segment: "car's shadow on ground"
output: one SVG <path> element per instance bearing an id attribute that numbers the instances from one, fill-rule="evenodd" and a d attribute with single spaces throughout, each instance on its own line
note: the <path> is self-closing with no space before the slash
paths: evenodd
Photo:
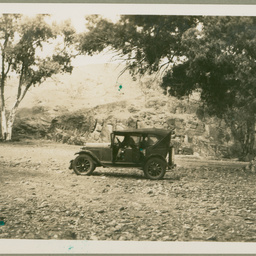
<path id="1" fill-rule="evenodd" d="M 89 176 L 103 176 L 111 178 L 119 178 L 134 179 L 138 180 L 139 179 L 146 179 L 143 175 L 137 174 L 122 173 L 118 172 L 115 173 L 111 172 L 107 173 L 109 172 L 100 173 L 102 172 L 94 172 Z"/>
<path id="2" fill-rule="evenodd" d="M 119 178 L 130 179 L 139 180 L 137 179 L 146 180 L 151 180 L 147 178 L 142 174 L 140 175 L 139 173 L 137 174 L 124 173 L 116 172 L 117 173 L 109 172 L 110 173 L 106 172 L 103 173 L 99 172 L 94 172 L 89 176 L 103 176 L 111 178 Z M 176 180 L 172 177 L 165 177 L 161 179 L 161 181 L 167 180 L 171 181 L 172 180 Z M 155 180 L 158 181 L 160 181 L 159 180 Z M 153 179 L 152 181 L 154 181 Z"/>

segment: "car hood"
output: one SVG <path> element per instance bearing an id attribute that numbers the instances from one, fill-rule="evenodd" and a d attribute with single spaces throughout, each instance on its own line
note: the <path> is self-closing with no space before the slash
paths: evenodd
<path id="1" fill-rule="evenodd" d="M 110 148 L 111 144 L 109 143 L 86 143 L 84 147 L 83 147 L 84 149 L 91 148 Z"/>

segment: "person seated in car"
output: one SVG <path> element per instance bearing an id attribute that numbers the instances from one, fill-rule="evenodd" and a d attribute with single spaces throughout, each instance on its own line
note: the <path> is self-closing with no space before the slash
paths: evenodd
<path id="1" fill-rule="evenodd" d="M 128 147 L 133 148 L 135 147 L 135 143 L 133 139 L 133 138 L 128 135 L 126 136 L 125 136 L 124 140 L 121 142 L 120 147 L 123 148 L 130 148 Z"/>
<path id="2" fill-rule="evenodd" d="M 146 153 L 146 148 L 148 148 L 148 147 L 153 145 L 154 143 L 154 141 L 147 136 L 143 136 L 143 138 L 140 144 L 139 151 L 140 149 L 141 158 L 143 159 L 145 157 Z"/>
<path id="3" fill-rule="evenodd" d="M 154 142 L 150 137 L 144 136 L 143 139 L 140 144 L 140 149 L 145 149 L 150 146 L 154 144 Z"/>
<path id="4" fill-rule="evenodd" d="M 117 159 L 122 159 L 123 161 L 125 149 L 128 148 L 135 148 L 136 146 L 134 141 L 133 138 L 132 138 L 128 135 L 126 136 L 125 136 L 124 140 L 120 143 L 117 155 Z"/>

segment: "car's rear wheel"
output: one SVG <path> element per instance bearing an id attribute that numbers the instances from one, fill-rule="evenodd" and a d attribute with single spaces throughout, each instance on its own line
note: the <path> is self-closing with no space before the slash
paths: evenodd
<path id="1" fill-rule="evenodd" d="M 92 159 L 89 155 L 83 154 L 81 154 L 76 157 L 73 162 L 73 168 L 74 172 L 78 175 L 89 175 L 94 171 L 96 167 Z"/>
<path id="2" fill-rule="evenodd" d="M 146 163 L 144 167 L 144 173 L 146 177 L 152 180 L 156 180 L 161 179 L 163 178 L 166 172 L 166 169 L 167 165 L 165 161 L 160 158 L 155 157 L 151 157 Z"/>

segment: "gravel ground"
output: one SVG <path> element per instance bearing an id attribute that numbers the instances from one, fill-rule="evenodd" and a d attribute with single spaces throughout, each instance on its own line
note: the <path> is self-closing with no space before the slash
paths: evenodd
<path id="1" fill-rule="evenodd" d="M 0 144 L 0 238 L 47 239 L 123 240 L 136 241 L 219 241 L 256 242 L 256 197 L 255 174 L 243 169 L 244 164 L 232 161 L 211 161 L 182 157 L 177 158 L 178 167 L 173 172 L 168 172 L 163 180 L 153 181 L 144 178 L 142 171 L 135 169 L 110 169 L 97 168 L 92 176 L 78 176 L 68 169 L 69 162 L 80 147 L 49 143 L 42 141 L 34 142 L 12 143 Z"/>

